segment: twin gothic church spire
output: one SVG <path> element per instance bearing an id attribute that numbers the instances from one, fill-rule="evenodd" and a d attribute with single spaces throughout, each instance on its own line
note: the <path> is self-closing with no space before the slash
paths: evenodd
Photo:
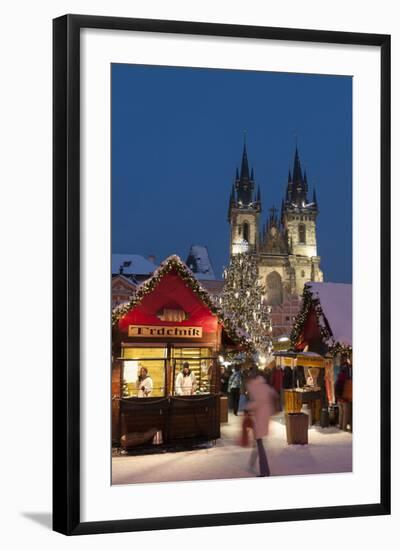
<path id="1" fill-rule="evenodd" d="M 232 185 L 229 202 L 229 210 L 233 207 L 244 208 L 252 208 L 260 210 L 261 204 L 261 193 L 259 185 L 256 191 L 254 172 L 252 167 L 250 171 L 248 157 L 246 139 L 244 142 L 240 170 L 236 168 L 235 182 Z"/>
<path id="2" fill-rule="evenodd" d="M 271 213 L 263 227 L 261 232 L 257 239 L 257 249 L 272 253 L 291 253 L 291 248 L 288 225 L 289 221 L 305 219 L 309 221 L 318 214 L 318 208 L 315 189 L 311 203 L 308 197 L 308 185 L 306 172 L 302 167 L 298 148 L 296 144 L 292 171 L 289 168 L 285 194 L 282 200 L 280 214 L 274 206 L 269 209 Z M 249 167 L 249 163 L 246 139 L 244 141 L 240 169 L 236 167 L 236 176 L 230 194 L 228 216 L 229 223 L 239 213 L 244 216 L 255 216 L 257 220 L 261 209 L 261 192 L 260 187 L 256 188 L 256 184 L 254 176 L 254 169 Z"/>
<path id="3" fill-rule="evenodd" d="M 293 169 L 293 176 L 291 175 L 290 168 L 289 170 L 287 186 L 285 198 L 285 207 L 292 208 L 300 208 L 311 207 L 313 204 L 316 208 L 316 193 L 314 188 L 313 197 L 313 202 L 310 204 L 308 197 L 308 186 L 306 170 L 302 171 L 301 163 L 298 151 L 297 145 L 296 145 Z"/>
<path id="4" fill-rule="evenodd" d="M 323 281 L 323 273 L 320 268 L 320 260 L 317 250 L 316 220 L 318 215 L 318 208 L 315 189 L 310 202 L 307 175 L 301 162 L 298 148 L 296 143 L 293 163 L 290 167 L 280 209 L 270 203 L 266 220 L 261 220 L 261 191 L 255 180 L 254 171 L 249 161 L 248 146 L 244 140 L 241 162 L 237 167 L 229 198 L 228 220 L 230 224 L 230 256 L 245 253 L 255 255 L 258 263 L 259 276 L 265 286 L 267 303 L 271 305 L 281 304 L 288 295 L 301 296 L 305 281 Z"/>
<path id="5" fill-rule="evenodd" d="M 243 208 L 253 207 L 261 210 L 261 195 L 260 186 L 255 192 L 255 186 L 254 169 L 249 167 L 246 138 L 244 140 L 240 171 L 236 167 L 236 173 L 235 180 L 232 186 L 229 203 L 230 208 L 236 205 Z M 296 145 L 292 172 L 289 168 L 288 178 L 285 196 L 283 200 L 281 209 L 283 215 L 283 210 L 287 208 L 308 208 L 312 207 L 317 208 L 316 192 L 314 188 L 312 202 L 309 202 L 308 195 L 308 186 L 306 170 L 302 170 L 297 144 Z"/>
<path id="6" fill-rule="evenodd" d="M 252 168 L 250 173 L 247 151 L 246 141 L 244 141 L 240 172 L 240 176 L 238 170 L 236 170 L 236 178 L 234 186 L 236 193 L 236 201 L 241 205 L 245 207 L 250 205 L 256 201 L 260 193 L 258 189 L 257 196 L 254 196 L 255 181 L 254 178 L 254 169 Z"/>

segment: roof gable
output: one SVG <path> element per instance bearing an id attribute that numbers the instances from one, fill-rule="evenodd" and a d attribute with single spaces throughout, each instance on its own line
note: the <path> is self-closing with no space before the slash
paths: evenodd
<path id="1" fill-rule="evenodd" d="M 318 302 L 322 310 L 325 322 L 332 335 L 331 337 L 332 343 L 336 342 L 350 346 L 352 345 L 352 285 L 340 283 L 313 283 L 307 285 L 310 289 L 314 300 Z"/>
<path id="2" fill-rule="evenodd" d="M 303 304 L 302 309 L 297 316 L 293 326 L 291 337 L 292 343 L 296 346 L 300 345 L 318 330 L 325 345 L 331 350 L 338 347 L 352 348 L 352 284 L 310 282 L 305 284 L 303 294 Z"/>
<path id="3" fill-rule="evenodd" d="M 137 287 L 136 292 L 128 304 L 117 307 L 113 310 L 113 324 L 118 324 L 121 330 L 126 329 L 126 325 L 139 318 L 143 319 L 143 322 L 154 321 L 158 307 L 180 307 L 189 313 L 188 325 L 201 318 L 211 330 L 211 318 L 215 324 L 220 323 L 230 338 L 235 341 L 245 345 L 250 345 L 246 337 L 223 312 L 208 292 L 200 284 L 192 272 L 178 256 L 174 255 L 169 257 L 158 267 L 150 278 Z M 206 316 L 210 319 L 205 320 Z"/>

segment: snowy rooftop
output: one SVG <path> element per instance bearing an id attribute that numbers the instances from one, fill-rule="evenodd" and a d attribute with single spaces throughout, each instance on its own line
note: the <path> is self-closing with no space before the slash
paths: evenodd
<path id="1" fill-rule="evenodd" d="M 123 270 L 123 275 L 151 275 L 156 268 L 156 264 L 148 260 L 142 256 L 135 254 L 112 254 L 112 274 L 119 274 L 122 266 Z"/>
<path id="2" fill-rule="evenodd" d="M 131 286 L 136 287 L 139 283 L 137 282 L 133 276 L 129 276 L 123 275 L 119 274 L 114 274 L 112 278 L 112 284 L 114 285 L 118 283 L 118 281 L 122 280 L 122 281 L 127 283 Z"/>
<path id="3" fill-rule="evenodd" d="M 348 345 L 352 345 L 352 285 L 340 283 L 326 283 L 310 282 L 305 285 L 311 290 L 314 297 L 319 299 L 323 312 L 328 322 L 333 335 L 333 340 L 342 344 Z"/>
<path id="4" fill-rule="evenodd" d="M 192 245 L 190 249 L 188 257 L 186 263 L 198 280 L 215 280 L 215 276 L 214 272 L 209 255 L 208 250 L 206 246 L 198 245 Z"/>

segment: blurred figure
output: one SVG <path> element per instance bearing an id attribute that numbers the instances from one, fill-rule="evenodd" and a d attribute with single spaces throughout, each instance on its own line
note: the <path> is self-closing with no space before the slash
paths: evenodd
<path id="1" fill-rule="evenodd" d="M 235 365 L 232 373 L 229 379 L 228 384 L 228 392 L 230 396 L 231 405 L 233 410 L 234 415 L 237 416 L 238 412 L 240 395 L 241 381 L 241 376 L 240 365 Z"/>
<path id="2" fill-rule="evenodd" d="M 258 452 L 260 474 L 259 472 L 258 477 L 270 476 L 270 471 L 266 453 L 262 438 L 266 436 L 268 432 L 270 417 L 275 413 L 276 393 L 272 387 L 267 384 L 264 377 L 259 374 L 257 369 L 254 365 L 250 370 L 248 375 L 247 386 L 249 401 L 246 406 L 246 411 L 252 414 L 254 436 L 256 445 L 252 452 L 249 465 L 254 466 Z"/>
<path id="3" fill-rule="evenodd" d="M 153 389 L 153 383 L 152 379 L 148 373 L 148 369 L 145 367 L 140 367 L 139 374 L 137 382 L 138 393 L 137 397 L 142 398 L 146 397 L 150 397 Z"/>
<path id="4" fill-rule="evenodd" d="M 220 370 L 220 392 L 224 394 L 227 394 L 228 389 L 229 375 L 225 367 L 221 365 Z"/>
<path id="5" fill-rule="evenodd" d="M 188 362 L 184 362 L 183 365 L 182 371 L 177 375 L 175 385 L 175 390 L 177 395 L 185 396 L 194 394 L 196 390 L 197 384 L 196 378 L 193 372 L 190 370 Z"/>

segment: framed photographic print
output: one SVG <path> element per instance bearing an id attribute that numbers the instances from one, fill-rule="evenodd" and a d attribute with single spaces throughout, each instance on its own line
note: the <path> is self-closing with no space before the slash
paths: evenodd
<path id="1" fill-rule="evenodd" d="M 188 22 L 67 15 L 54 20 L 54 359 L 53 366 L 54 530 L 68 535 L 390 514 L 390 37 L 385 35 Z"/>

